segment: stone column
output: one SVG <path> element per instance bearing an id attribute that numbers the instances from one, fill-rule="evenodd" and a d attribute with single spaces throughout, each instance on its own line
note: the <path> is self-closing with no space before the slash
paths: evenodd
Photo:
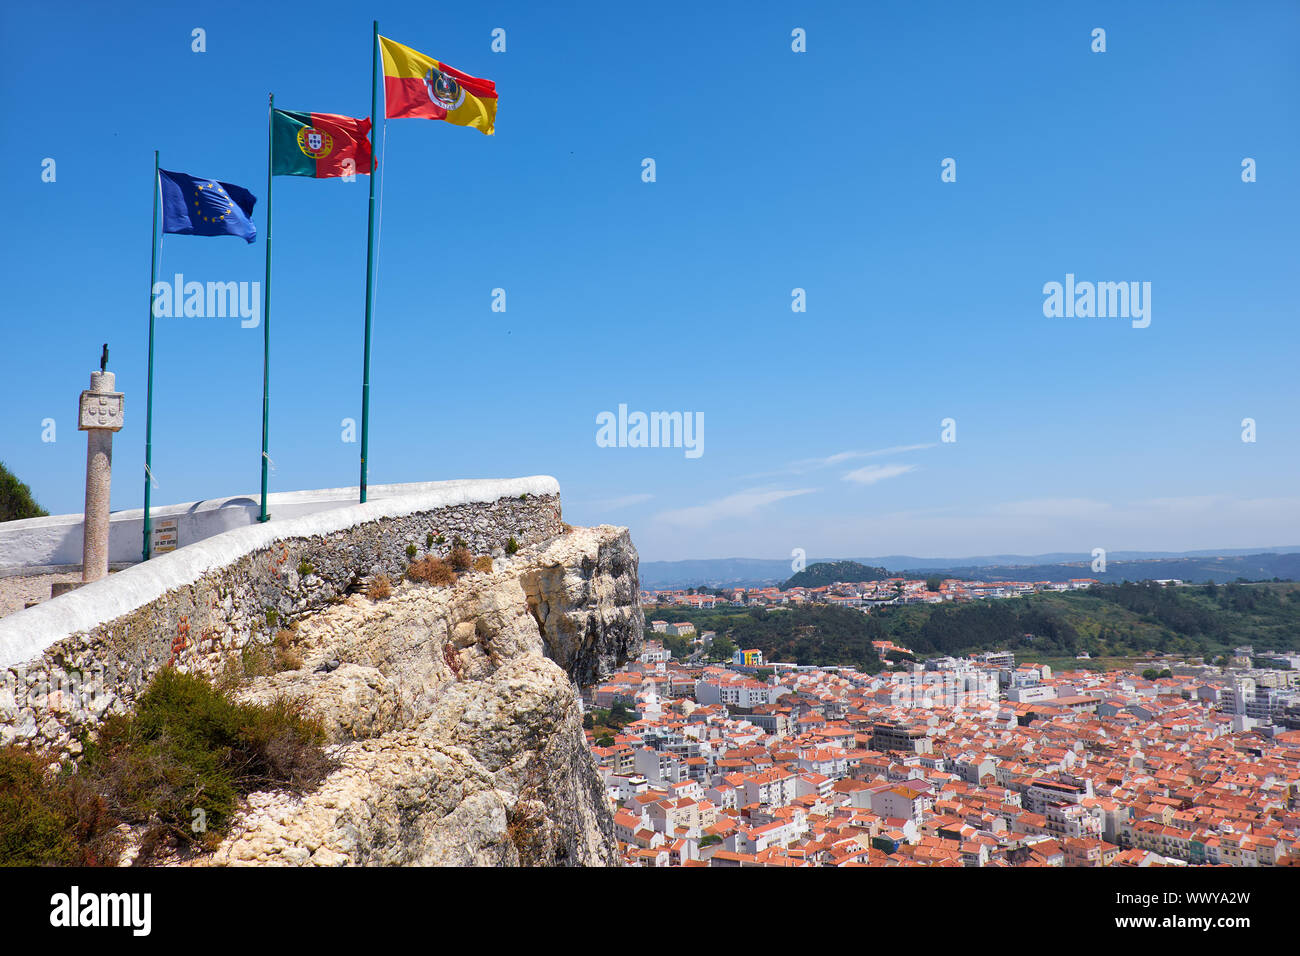
<path id="1" fill-rule="evenodd" d="M 115 374 L 102 369 L 91 373 L 90 389 L 81 393 L 78 428 L 88 432 L 85 502 L 83 525 L 83 582 L 88 583 L 105 577 L 108 572 L 111 468 L 113 433 L 122 428 L 124 419 L 124 395 L 115 391 Z"/>

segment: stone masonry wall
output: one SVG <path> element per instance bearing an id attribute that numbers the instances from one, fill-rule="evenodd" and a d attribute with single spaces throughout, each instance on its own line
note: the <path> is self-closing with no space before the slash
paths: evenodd
<path id="1" fill-rule="evenodd" d="M 559 495 L 526 493 L 377 518 L 325 533 L 283 536 L 210 570 L 123 614 L 58 639 L 29 660 L 0 662 L 0 745 L 22 742 L 59 753 L 79 753 L 78 734 L 105 714 L 127 710 L 136 694 L 162 666 L 171 665 L 193 672 L 214 674 L 228 656 L 253 643 L 270 643 L 282 625 L 343 598 L 369 576 L 384 573 L 397 581 L 410 563 L 407 547 L 445 557 L 458 537 L 476 554 L 502 555 L 511 536 L 521 547 L 539 544 L 563 532 Z M 188 548 L 88 586 L 103 589 L 159 562 L 181 557 Z M 37 607 L 0 621 L 0 653 L 6 634 L 18 634 L 26 615 L 35 615 Z M 259 529 L 239 529 L 210 540 L 248 534 Z M 50 605 L 91 591 L 84 589 L 46 603 Z M 429 534 L 446 542 L 426 547 Z"/>

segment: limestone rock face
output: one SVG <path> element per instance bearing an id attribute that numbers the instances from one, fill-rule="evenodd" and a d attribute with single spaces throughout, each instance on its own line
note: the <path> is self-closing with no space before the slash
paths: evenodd
<path id="1" fill-rule="evenodd" d="M 626 529 L 603 526 L 572 531 L 542 545 L 496 560 L 493 572 L 465 572 L 454 585 L 437 587 L 406 582 L 380 603 L 356 595 L 298 623 L 296 646 L 304 661 L 301 669 L 252 680 L 237 692 L 245 699 L 266 702 L 281 694 L 300 701 L 325 723 L 337 769 L 308 794 L 252 794 L 222 845 L 198 864 L 361 865 L 618 865 L 617 843 L 602 783 L 583 736 L 576 680 L 599 680 L 641 647 L 642 618 L 637 588 L 637 556 Z"/>
<path id="2" fill-rule="evenodd" d="M 581 543 L 575 540 L 545 556 L 536 569 L 524 573 L 519 580 L 546 642 L 548 654 L 581 684 L 591 683 L 614 671 L 632 646 L 641 647 L 643 618 L 639 603 L 638 559 L 629 539 L 616 546 L 578 552 Z"/>

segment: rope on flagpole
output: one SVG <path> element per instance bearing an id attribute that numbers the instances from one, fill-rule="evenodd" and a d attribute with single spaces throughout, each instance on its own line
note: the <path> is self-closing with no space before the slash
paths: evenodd
<path id="1" fill-rule="evenodd" d="M 377 230 L 374 273 L 373 308 L 377 313 L 377 302 L 379 285 L 378 281 L 382 259 L 382 229 L 383 207 L 383 194 L 386 177 L 386 158 L 387 124 L 385 117 L 383 124 L 381 148 L 381 159 L 379 173 L 379 189 L 377 223 Z"/>

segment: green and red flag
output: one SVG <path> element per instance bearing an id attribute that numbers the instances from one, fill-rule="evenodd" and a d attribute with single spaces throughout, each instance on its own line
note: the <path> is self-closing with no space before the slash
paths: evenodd
<path id="1" fill-rule="evenodd" d="M 323 178 L 370 174 L 372 168 L 372 151 L 368 137 L 372 120 L 339 115 L 274 109 L 272 123 L 272 175 L 295 175 Z"/>

